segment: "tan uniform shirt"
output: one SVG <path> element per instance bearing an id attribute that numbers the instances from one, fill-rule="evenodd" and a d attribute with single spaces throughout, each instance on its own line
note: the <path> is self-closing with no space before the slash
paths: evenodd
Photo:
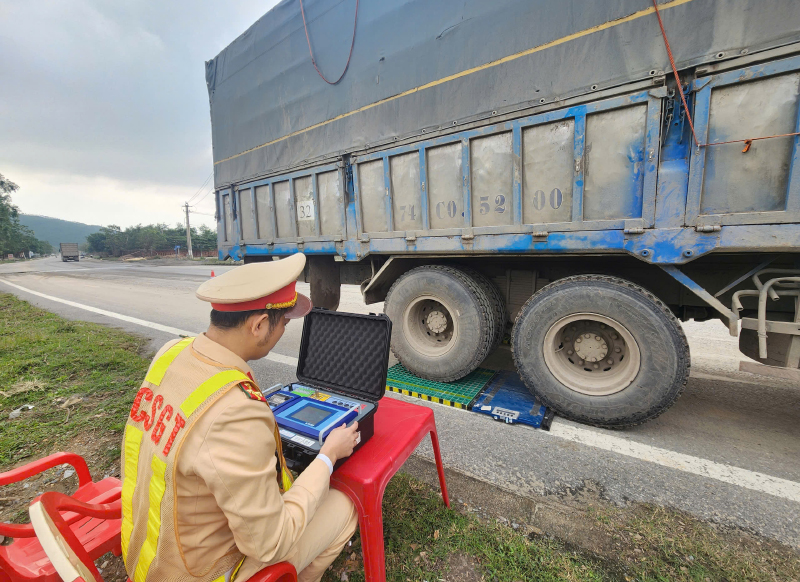
<path id="1" fill-rule="evenodd" d="M 281 495 L 277 482 L 274 430 L 276 421 L 268 405 L 250 398 L 237 386 L 219 398 L 198 420 L 187 435 L 176 459 L 175 490 L 177 509 L 176 539 L 187 573 L 195 576 L 207 571 L 221 558 L 237 550 L 247 557 L 266 564 L 282 561 L 303 533 L 329 488 L 329 467 L 318 458 L 297 478 L 289 491 Z M 236 368 L 252 377 L 252 370 L 243 359 L 203 335 L 197 337 L 189 349 L 194 357 L 225 368 Z M 159 351 L 158 357 L 176 342 L 170 342 Z M 170 386 L 162 384 L 164 391 Z"/>

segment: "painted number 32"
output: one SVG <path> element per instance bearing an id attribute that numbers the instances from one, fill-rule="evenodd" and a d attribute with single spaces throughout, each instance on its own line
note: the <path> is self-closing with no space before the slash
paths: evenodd
<path id="1" fill-rule="evenodd" d="M 314 205 L 313 201 L 306 201 L 298 204 L 297 209 L 297 214 L 298 220 L 314 220 Z"/>

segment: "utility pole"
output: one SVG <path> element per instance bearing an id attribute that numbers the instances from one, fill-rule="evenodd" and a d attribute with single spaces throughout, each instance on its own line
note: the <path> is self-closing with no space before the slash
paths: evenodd
<path id="1" fill-rule="evenodd" d="M 189 259 L 193 258 L 192 246 L 190 225 L 189 214 L 189 207 L 188 202 L 185 203 L 186 225 L 187 249 L 187 254 Z"/>

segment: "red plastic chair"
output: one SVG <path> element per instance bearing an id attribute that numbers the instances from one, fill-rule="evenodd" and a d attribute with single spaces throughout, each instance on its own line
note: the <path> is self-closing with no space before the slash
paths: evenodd
<path id="1" fill-rule="evenodd" d="M 0 546 L 0 582 L 57 582 L 61 580 L 42 547 L 31 524 L 0 524 L 0 535 L 14 539 L 9 546 Z M 46 470 L 65 464 L 72 465 L 78 477 L 79 485 L 72 498 L 79 501 L 94 503 L 108 503 L 120 498 L 121 484 L 118 479 L 110 477 L 97 482 L 93 482 L 85 460 L 77 454 L 60 452 L 0 474 L 0 486 L 22 481 Z M 96 528 L 96 520 L 71 512 L 63 515 L 64 521 L 77 531 L 82 543 L 94 560 L 110 551 L 120 555 L 119 524 L 115 534 Z"/>
<path id="2" fill-rule="evenodd" d="M 337 469 L 332 476 L 331 486 L 345 493 L 354 503 L 358 511 L 366 580 L 370 582 L 385 582 L 386 578 L 382 514 L 382 502 L 385 488 L 392 476 L 396 473 L 426 435 L 430 434 L 444 503 L 450 507 L 433 411 L 428 408 L 385 396 L 380 402 L 374 421 L 375 431 L 373 437 Z"/>
<path id="3" fill-rule="evenodd" d="M 70 525 L 65 520 L 64 515 L 75 513 L 110 524 L 116 524 L 116 532 L 118 537 L 120 529 L 121 508 L 119 500 L 109 504 L 89 504 L 81 502 L 57 492 L 48 492 L 32 502 L 29 511 L 32 525 L 44 549 L 61 579 L 67 582 L 104 582 L 93 560 Z M 295 568 L 286 561 L 263 569 L 247 582 L 298 582 Z"/>

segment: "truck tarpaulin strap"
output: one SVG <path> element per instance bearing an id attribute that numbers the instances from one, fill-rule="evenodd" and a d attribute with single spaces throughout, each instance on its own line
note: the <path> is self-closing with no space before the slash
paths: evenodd
<path id="1" fill-rule="evenodd" d="M 345 66 L 341 74 L 334 82 L 327 79 L 318 67 L 316 60 L 314 56 L 307 25 L 305 13 L 303 6 L 303 0 L 299 1 L 302 19 L 310 56 L 312 64 L 320 77 L 329 85 L 335 85 L 339 83 L 344 76 L 349 67 L 355 42 L 356 30 L 358 18 L 359 4 L 359 0 L 356 0 L 352 40 L 351 41 L 350 49 Z"/>

